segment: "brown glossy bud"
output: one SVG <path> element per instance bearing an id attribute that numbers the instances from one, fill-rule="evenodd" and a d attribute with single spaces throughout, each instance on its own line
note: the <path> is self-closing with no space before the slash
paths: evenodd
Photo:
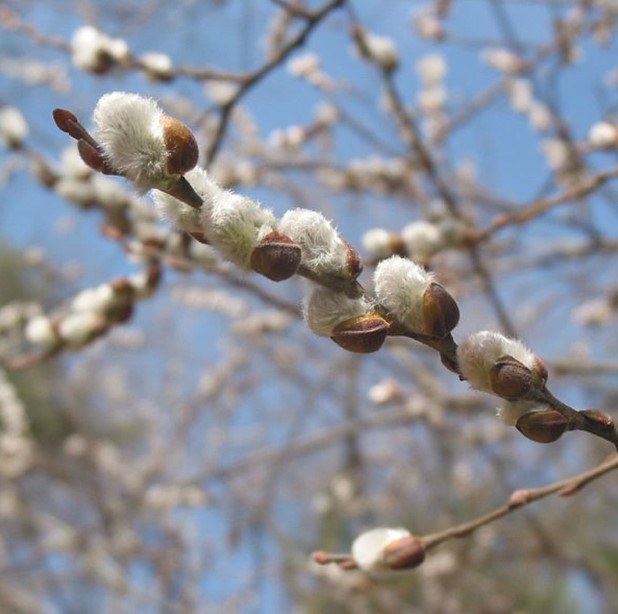
<path id="1" fill-rule="evenodd" d="M 450 294 L 439 284 L 431 282 L 423 294 L 423 334 L 432 337 L 443 338 L 453 330 L 459 321 L 459 309 L 457 304 Z"/>
<path id="2" fill-rule="evenodd" d="M 440 353 L 440 358 L 442 365 L 452 372 L 458 375 L 460 374 L 459 367 L 457 361 L 443 353 Z"/>
<path id="3" fill-rule="evenodd" d="M 547 411 L 535 411 L 529 412 L 520 417 L 516 423 L 516 427 L 525 437 L 539 443 L 550 443 L 559 439 L 568 427 L 568 419 L 558 412 L 554 410 Z"/>
<path id="4" fill-rule="evenodd" d="M 96 171 L 101 173 L 110 174 L 110 170 L 109 165 L 102 152 L 91 144 L 83 139 L 79 139 L 77 143 L 79 153 L 81 158 L 86 165 Z"/>
<path id="5" fill-rule="evenodd" d="M 522 363 L 511 356 L 503 356 L 496 361 L 490 370 L 490 382 L 493 392 L 500 397 L 509 401 L 515 401 L 523 399 L 535 387 L 535 378 L 531 370 Z"/>
<path id="6" fill-rule="evenodd" d="M 388 334 L 389 325 L 388 320 L 376 313 L 359 316 L 345 321 L 337 325 L 332 332 L 331 339 L 340 346 L 349 351 L 359 353 L 370 353 L 379 350 Z"/>
<path id="7" fill-rule="evenodd" d="M 75 114 L 68 110 L 59 108 L 57 108 L 52 111 L 53 118 L 58 128 L 62 131 L 77 139 L 81 137 L 81 133 L 75 132 L 75 127 L 79 126 L 79 122 Z"/>
<path id="8" fill-rule="evenodd" d="M 250 261 L 251 269 L 260 274 L 274 281 L 281 281 L 291 277 L 296 273 L 301 262 L 301 247 L 284 235 L 276 232 L 272 232 L 265 237 L 254 249 L 251 254 Z"/>
<path id="9" fill-rule="evenodd" d="M 196 139 L 189 127 L 175 118 L 163 115 L 161 119 L 161 124 L 163 131 L 164 142 L 168 153 L 166 164 L 166 170 L 171 175 L 182 175 L 195 167 L 198 160 L 199 151 Z"/>
<path id="10" fill-rule="evenodd" d="M 426 550 L 424 543 L 418 538 L 414 536 L 408 536 L 397 540 L 388 544 L 384 549 L 383 560 L 384 564 L 390 569 L 395 571 L 400 570 L 412 569 L 419 566 L 425 560 Z"/>
<path id="11" fill-rule="evenodd" d="M 347 251 L 347 270 L 351 279 L 355 279 L 362 273 L 363 269 L 363 265 L 359 254 L 355 248 L 350 245 L 346 240 L 342 240 L 344 244 Z"/>
<path id="12" fill-rule="evenodd" d="M 532 371 L 534 377 L 537 385 L 543 386 L 546 384 L 548 377 L 548 372 L 546 366 L 540 358 L 536 357 Z"/>

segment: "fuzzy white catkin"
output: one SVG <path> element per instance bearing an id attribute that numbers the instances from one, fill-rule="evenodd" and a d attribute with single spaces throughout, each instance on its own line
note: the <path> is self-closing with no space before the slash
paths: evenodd
<path id="1" fill-rule="evenodd" d="M 105 313 L 108 309 L 112 307 L 116 299 L 115 292 L 110 284 L 103 284 L 97 287 L 84 290 L 75 296 L 71 303 L 71 310 L 74 312 L 88 312 Z"/>
<path id="2" fill-rule="evenodd" d="M 70 313 L 59 322 L 58 329 L 59 335 L 69 348 L 76 349 L 80 348 L 88 342 L 96 331 L 103 326 L 104 322 L 100 315 L 90 311 L 82 312 Z"/>
<path id="3" fill-rule="evenodd" d="M 352 545 L 351 549 L 352 557 L 360 569 L 370 572 L 386 571 L 387 569 L 383 561 L 385 550 L 388 545 L 403 538 L 410 536 L 410 532 L 403 528 L 376 528 L 367 531 L 357 536 Z"/>
<path id="4" fill-rule="evenodd" d="M 61 153 L 62 175 L 67 178 L 78 179 L 86 179 L 93 174 L 92 170 L 83 160 L 75 144 L 71 144 L 71 146 L 64 148 Z"/>
<path id="5" fill-rule="evenodd" d="M 365 233 L 362 238 L 362 244 L 365 249 L 377 258 L 386 258 L 392 255 L 393 251 L 392 246 L 392 236 L 387 230 L 379 228 L 374 228 Z"/>
<path id="6" fill-rule="evenodd" d="M 118 207 L 131 206 L 132 202 L 132 195 L 125 190 L 122 186 L 113 180 L 103 175 L 96 174 L 91 177 L 89 182 L 93 190 L 96 201 L 102 205 L 108 212 Z"/>
<path id="7" fill-rule="evenodd" d="M 516 74 L 522 70 L 524 64 L 521 58 L 516 54 L 505 48 L 488 48 L 482 52 L 482 60 L 490 67 L 507 74 Z"/>
<path id="8" fill-rule="evenodd" d="M 202 232 L 209 238 L 212 229 L 211 212 L 214 204 L 225 191 L 211 177 L 207 171 L 199 167 L 194 167 L 183 176 L 202 200 L 204 205 L 199 209 L 193 208 L 166 193 L 156 190 L 152 192 L 156 207 L 160 216 L 188 232 Z"/>
<path id="9" fill-rule="evenodd" d="M 363 33 L 363 39 L 364 47 L 369 59 L 377 63 L 385 70 L 391 70 L 397 67 L 399 63 L 399 57 L 396 46 L 393 40 L 387 37 L 381 36 L 371 33 Z"/>
<path id="10" fill-rule="evenodd" d="M 423 295 L 433 280 L 433 275 L 415 263 L 408 259 L 397 256 L 392 256 L 377 265 L 374 275 L 375 290 L 378 301 L 403 324 L 413 331 L 420 332 L 424 329 L 423 303 Z"/>
<path id="11" fill-rule="evenodd" d="M 110 61 L 121 63 L 127 60 L 130 54 L 128 46 L 124 40 L 111 38 L 91 26 L 84 26 L 77 29 L 74 33 L 71 40 L 72 61 L 76 67 L 84 70 L 97 72 L 104 69 Z"/>
<path id="12" fill-rule="evenodd" d="M 520 113 L 527 113 L 533 104 L 534 98 L 532 85 L 529 80 L 521 78 L 514 79 L 510 79 L 507 83 L 507 89 L 510 99 L 510 105 L 513 110 Z"/>
<path id="13" fill-rule="evenodd" d="M 571 162 L 571 155 L 568 144 L 564 140 L 557 138 L 545 138 L 540 143 L 540 148 L 546 160 L 549 167 L 554 171 L 559 172 L 567 169 Z"/>
<path id="14" fill-rule="evenodd" d="M 179 228 L 189 233 L 203 233 L 203 223 L 201 210 L 190 206 L 175 198 L 165 193 L 158 190 L 153 190 L 152 194 L 156 210 L 160 218 L 167 220 Z"/>
<path id="15" fill-rule="evenodd" d="M 290 75 L 297 77 L 308 78 L 320 71 L 320 62 L 319 58 L 316 54 L 309 52 L 296 57 L 288 62 L 287 69 Z"/>
<path id="16" fill-rule="evenodd" d="M 424 12 L 415 16 L 413 23 L 415 29 L 420 38 L 435 41 L 440 40 L 444 35 L 444 30 L 440 20 L 438 17 L 429 12 Z"/>
<path id="17" fill-rule="evenodd" d="M 0 139 L 9 147 L 19 147 L 27 137 L 29 133 L 29 127 L 27 122 L 20 110 L 15 107 L 9 106 L 0 107 Z"/>
<path id="18" fill-rule="evenodd" d="M 120 171 L 142 191 L 148 190 L 166 177 L 166 163 L 168 154 L 165 144 L 161 120 L 163 116 L 162 110 L 154 100 L 137 95 L 120 92 L 105 94 L 98 102 L 93 113 L 97 139 L 101 145 L 111 165 Z"/>
<path id="19" fill-rule="evenodd" d="M 435 85 L 441 83 L 446 75 L 447 67 L 443 57 L 439 54 L 432 54 L 434 53 L 423 56 L 417 63 L 416 68 L 417 72 L 422 82 L 426 85 Z"/>
<path id="20" fill-rule="evenodd" d="M 163 80 L 171 78 L 173 74 L 172 60 L 169 56 L 163 53 L 155 52 L 148 52 L 141 56 L 140 60 L 148 76 L 152 79 L 157 80 L 161 79 Z"/>
<path id="21" fill-rule="evenodd" d="M 343 277 L 348 277 L 348 251 L 335 229 L 323 215 L 317 212 L 300 208 L 287 211 L 281 219 L 279 225 L 279 231 L 301 246 L 302 264 L 314 272 Z"/>
<path id="22" fill-rule="evenodd" d="M 510 356 L 522 363 L 531 370 L 535 368 L 537 361 L 536 356 L 520 341 L 508 338 L 499 333 L 488 331 L 482 331 L 473 334 L 464 339 L 457 349 L 458 364 L 462 375 L 474 389 L 487 392 L 492 392 L 490 377 L 490 371 L 498 359 L 505 356 Z"/>
<path id="23" fill-rule="evenodd" d="M 401 235 L 407 253 L 413 258 L 428 258 L 436 254 L 444 245 L 443 238 L 439 228 L 434 224 L 424 221 L 419 221 L 406 225 L 403 229 Z"/>
<path id="24" fill-rule="evenodd" d="M 553 115 L 548 106 L 541 102 L 535 100 L 530 106 L 528 113 L 528 120 L 533 128 L 538 131 L 544 131 L 549 129 L 553 122 Z"/>
<path id="25" fill-rule="evenodd" d="M 58 342 L 58 337 L 52 323 L 48 317 L 44 316 L 38 316 L 31 319 L 26 326 L 25 331 L 25 335 L 30 343 L 46 348 L 54 347 Z"/>
<path id="26" fill-rule="evenodd" d="M 80 180 L 68 177 L 66 178 L 63 177 L 55 184 L 54 189 L 56 193 L 65 199 L 78 205 L 85 206 L 91 205 L 97 199 L 93 187 L 89 181 Z"/>
<path id="27" fill-rule="evenodd" d="M 199 232 L 204 234 L 210 243 L 224 258 L 244 268 L 249 266 L 252 251 L 263 238 L 275 230 L 276 219 L 270 210 L 264 209 L 256 202 L 248 198 L 223 189 L 216 183 L 204 169 L 197 167 L 185 174 L 185 178 L 204 202 L 200 209 L 194 209 L 167 194 L 157 191 L 153 193 L 157 209 L 161 216 L 168 219 L 187 232 Z"/>
<path id="28" fill-rule="evenodd" d="M 608 122 L 596 122 L 590 129 L 588 135 L 588 140 L 591 146 L 597 149 L 608 149 L 615 148 L 618 144 L 618 128 Z"/>
<path id="29" fill-rule="evenodd" d="M 372 311 L 372 304 L 364 298 L 353 299 L 340 292 L 324 288 L 317 288 L 305 300 L 303 304 L 303 317 L 310 330 L 319 336 L 330 336 L 334 328 L 339 324 L 353 318 L 364 315 Z"/>
<path id="30" fill-rule="evenodd" d="M 211 209 L 202 207 L 202 217 L 205 234 L 212 245 L 228 260 L 239 266 L 249 268 L 252 252 L 261 240 L 274 231 L 276 226 L 276 219 L 271 210 L 264 209 L 256 202 L 249 198 L 227 191 L 222 191 L 214 198 Z"/>

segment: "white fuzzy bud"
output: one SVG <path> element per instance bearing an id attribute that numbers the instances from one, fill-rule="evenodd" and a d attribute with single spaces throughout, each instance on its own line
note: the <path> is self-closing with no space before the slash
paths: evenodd
<path id="1" fill-rule="evenodd" d="M 96 201 L 102 205 L 108 212 L 114 208 L 126 206 L 131 204 L 131 195 L 115 181 L 101 174 L 96 174 L 91 177 L 89 181 L 94 193 Z"/>
<path id="2" fill-rule="evenodd" d="M 522 71 L 524 67 L 524 63 L 521 57 L 509 50 L 502 48 L 491 48 L 484 51 L 482 55 L 483 61 L 489 66 L 499 71 L 509 74 L 516 74 Z"/>
<path id="3" fill-rule="evenodd" d="M 110 284 L 103 284 L 95 288 L 86 289 L 75 296 L 71 303 L 71 310 L 74 312 L 93 312 L 102 314 L 112 307 L 116 299 L 115 293 Z"/>
<path id="4" fill-rule="evenodd" d="M 393 71 L 399 64 L 399 57 L 395 43 L 392 39 L 367 32 L 358 32 L 358 38 L 360 39 L 357 43 L 361 56 L 377 64 L 383 69 L 387 71 Z"/>
<path id="5" fill-rule="evenodd" d="M 204 89 L 205 93 L 209 100 L 218 105 L 223 106 L 229 103 L 237 93 L 238 87 L 236 84 L 230 82 L 218 81 L 209 81 L 205 84 Z"/>
<path id="6" fill-rule="evenodd" d="M 194 208 L 164 192 L 157 190 L 153 190 L 152 194 L 157 212 L 161 218 L 170 222 L 180 229 L 190 233 L 203 233 L 202 218 L 200 209 Z"/>
<path id="7" fill-rule="evenodd" d="M 141 56 L 140 59 L 147 76 L 154 80 L 169 80 L 173 75 L 172 59 L 167 54 L 156 52 L 150 52 Z"/>
<path id="8" fill-rule="evenodd" d="M 214 197 L 211 207 L 202 207 L 202 223 L 204 232 L 210 243 L 228 260 L 241 267 L 250 268 L 250 258 L 254 249 L 262 239 L 275 230 L 276 224 L 276 219 L 270 210 L 261 208 L 259 204 L 251 199 L 228 191 L 222 191 Z"/>
<path id="9" fill-rule="evenodd" d="M 535 130 L 540 131 L 548 130 L 553 125 L 553 115 L 548 106 L 541 102 L 537 101 L 533 101 L 528 110 L 528 118 L 531 125 Z"/>
<path id="10" fill-rule="evenodd" d="M 60 156 L 62 167 L 62 173 L 64 177 L 75 179 L 86 179 L 94 173 L 91 168 L 83 161 L 75 144 L 73 144 L 63 149 Z"/>
<path id="11" fill-rule="evenodd" d="M 521 78 L 514 79 L 510 79 L 507 83 L 507 89 L 510 99 L 510 104 L 513 110 L 520 113 L 527 113 L 531 107 L 534 99 L 532 86 L 529 80 Z"/>
<path id="12" fill-rule="evenodd" d="M 20 147 L 29 134 L 29 127 L 27 122 L 20 110 L 15 107 L 5 106 L 0 109 L 0 140 L 8 147 L 15 148 Z"/>
<path id="13" fill-rule="evenodd" d="M 362 244 L 365 249 L 377 258 L 381 259 L 389 257 L 393 254 L 393 235 L 386 230 L 379 228 L 374 228 L 365 233 L 362 238 Z"/>
<path id="14" fill-rule="evenodd" d="M 294 125 L 283 129 L 275 129 L 269 136 L 269 142 L 271 146 L 290 151 L 294 151 L 300 149 L 307 137 L 307 132 L 302 126 Z"/>
<path id="15" fill-rule="evenodd" d="M 608 122 L 596 122 L 590 129 L 588 135 L 588 141 L 593 148 L 598 149 L 610 149 L 615 148 L 618 144 L 618 128 L 614 125 Z"/>
<path id="16" fill-rule="evenodd" d="M 404 325 L 413 331 L 419 332 L 424 330 L 423 295 L 433 280 L 433 275 L 415 263 L 408 259 L 397 256 L 393 256 L 380 262 L 376 268 L 374 275 L 375 290 L 378 301 L 382 305 Z"/>
<path id="17" fill-rule="evenodd" d="M 593 299 L 578 306 L 572 313 L 572 319 L 581 326 L 606 326 L 610 324 L 614 317 L 614 311 L 611 304 L 605 299 Z"/>
<path id="18" fill-rule="evenodd" d="M 563 139 L 556 138 L 549 138 L 541 140 L 540 147 L 542 152 L 545 157 L 548 164 L 551 169 L 557 172 L 567 169 L 571 162 L 571 154 L 568 146 Z"/>
<path id="19" fill-rule="evenodd" d="M 341 114 L 338 108 L 332 103 L 323 102 L 318 104 L 315 110 L 315 119 L 316 123 L 322 126 L 333 126 L 339 119 Z"/>
<path id="20" fill-rule="evenodd" d="M 462 375 L 469 383 L 471 387 L 477 390 L 493 393 L 491 378 L 491 372 L 498 360 L 506 356 L 511 356 L 532 371 L 538 368 L 539 362 L 536 356 L 520 341 L 508 338 L 499 333 L 488 331 L 482 331 L 468 336 L 459 346 L 457 350 L 458 364 Z"/>
<path id="21" fill-rule="evenodd" d="M 90 205 L 96 201 L 95 191 L 89 181 L 80 180 L 68 177 L 67 179 L 63 177 L 54 184 L 54 189 L 57 194 L 69 201 L 81 206 L 86 206 Z"/>
<path id="22" fill-rule="evenodd" d="M 114 92 L 105 95 L 97 102 L 93 117 L 96 129 L 96 137 L 103 148 L 111 165 L 135 183 L 138 188 L 146 190 L 166 177 L 167 151 L 161 122 L 163 114 L 157 103 L 152 99 L 122 92 Z"/>
<path id="23" fill-rule="evenodd" d="M 50 319 L 45 316 L 37 316 L 29 321 L 25 329 L 25 335 L 29 342 L 47 349 L 54 347 L 58 342 L 58 336 L 54 327 Z"/>
<path id="24" fill-rule="evenodd" d="M 350 319 L 370 313 L 372 309 L 371 303 L 364 298 L 352 299 L 340 292 L 324 288 L 317 288 L 305 300 L 303 306 L 303 316 L 306 323 L 313 333 L 319 336 L 331 336 L 333 330 L 337 325 Z"/>
<path id="25" fill-rule="evenodd" d="M 403 528 L 375 528 L 360 534 L 354 541 L 351 548 L 352 558 L 360 569 L 369 572 L 381 572 L 388 571 L 388 567 L 384 563 L 384 557 L 387 547 L 391 544 L 403 538 L 410 536 L 410 532 Z"/>
<path id="26" fill-rule="evenodd" d="M 445 32 L 440 19 L 431 13 L 421 13 L 416 18 L 413 24 L 417 33 L 420 38 L 434 41 L 441 40 L 444 36 Z"/>
<path id="27" fill-rule="evenodd" d="M 371 402 L 377 405 L 382 405 L 402 397 L 402 389 L 398 382 L 394 379 L 387 378 L 370 387 L 367 394 L 368 397 Z"/>
<path id="28" fill-rule="evenodd" d="M 314 272 L 330 274 L 341 277 L 349 277 L 348 266 L 348 250 L 335 229 L 323 215 L 314 211 L 300 208 L 285 212 L 279 224 L 279 231 L 300 246 L 302 255 L 302 264 Z"/>
<path id="29" fill-rule="evenodd" d="M 96 73 L 106 72 L 113 64 L 121 64 L 127 61 L 130 55 L 128 45 L 124 40 L 111 38 L 91 26 L 84 26 L 76 30 L 71 40 L 71 50 L 73 63 L 78 68 Z"/>
<path id="30" fill-rule="evenodd" d="M 416 69 L 421 81 L 426 85 L 435 85 L 441 83 L 446 75 L 447 67 L 443 57 L 438 54 L 429 54 L 424 56 L 417 62 Z"/>
<path id="31" fill-rule="evenodd" d="M 401 234 L 405 248 L 410 257 L 414 259 L 427 259 L 439 252 L 444 245 L 443 238 L 439 228 L 435 225 L 429 222 L 423 221 L 416 221 L 404 227 Z"/>
<path id="32" fill-rule="evenodd" d="M 70 313 L 59 322 L 58 329 L 59 335 L 69 348 L 77 349 L 82 347 L 91 340 L 96 333 L 104 327 L 104 321 L 100 315 L 89 310 L 84 312 Z"/>
<path id="33" fill-rule="evenodd" d="M 289 61 L 287 65 L 287 69 L 290 75 L 307 79 L 314 76 L 320 72 L 320 61 L 318 56 L 314 53 L 305 53 Z"/>
<path id="34" fill-rule="evenodd" d="M 421 90 L 418 94 L 417 98 L 419 107 L 424 113 L 429 115 L 437 113 L 443 109 L 446 103 L 447 97 L 447 92 L 444 87 L 437 85 L 433 85 L 425 89 Z"/>

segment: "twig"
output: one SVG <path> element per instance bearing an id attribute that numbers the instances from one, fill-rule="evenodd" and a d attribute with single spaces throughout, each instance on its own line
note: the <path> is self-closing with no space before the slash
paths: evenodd
<path id="1" fill-rule="evenodd" d="M 577 475 L 558 481 L 545 487 L 517 490 L 512 493 L 507 503 L 489 512 L 471 520 L 449 528 L 443 531 L 427 535 L 420 538 L 428 550 L 450 539 L 466 537 L 476 530 L 498 519 L 511 513 L 518 508 L 526 506 L 535 501 L 557 493 L 562 496 L 569 496 L 580 490 L 586 485 L 606 474 L 618 468 L 618 454 L 614 454 L 611 458 L 597 467 Z"/>

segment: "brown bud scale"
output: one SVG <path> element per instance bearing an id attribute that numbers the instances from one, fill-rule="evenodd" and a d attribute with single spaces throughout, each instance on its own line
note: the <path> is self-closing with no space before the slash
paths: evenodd
<path id="1" fill-rule="evenodd" d="M 534 386 L 534 378 L 532 373 L 529 368 L 519 361 L 510 356 L 503 356 L 497 360 L 490 371 L 490 381 L 493 392 L 500 397 L 509 401 L 514 401 L 523 399 Z"/>
<path id="2" fill-rule="evenodd" d="M 390 569 L 396 571 L 416 568 L 425 561 L 426 549 L 422 541 L 418 538 L 414 536 L 408 536 L 395 541 L 386 546 L 383 557 L 384 564 Z"/>
<path id="3" fill-rule="evenodd" d="M 459 321 L 460 313 L 456 302 L 448 292 L 440 285 L 436 283 L 431 283 L 424 292 L 423 297 L 423 334 L 432 337 L 443 338 L 455 328 Z"/>
<path id="4" fill-rule="evenodd" d="M 568 420 L 561 414 L 553 409 L 546 411 L 535 411 L 529 412 L 520 417 L 516 424 L 516 428 L 527 438 L 538 443 L 550 443 L 559 439 L 566 430 L 568 425 Z"/>
<path id="5" fill-rule="evenodd" d="M 58 128 L 62 131 L 73 137 L 72 131 L 71 124 L 77 124 L 78 120 L 76 116 L 70 111 L 65 109 L 57 108 L 52 111 L 53 118 Z"/>
<path id="6" fill-rule="evenodd" d="M 390 324 L 381 315 L 374 313 L 372 314 L 359 316 L 343 322 L 337 325 L 332 332 L 331 339 L 346 350 L 357 353 L 370 353 L 379 350 L 387 336 Z"/>
<path id="7" fill-rule="evenodd" d="M 198 146 L 195 137 L 189 127 L 175 118 L 164 115 L 161 119 L 161 123 L 165 145 L 168 153 L 167 162 L 167 172 L 171 175 L 182 175 L 195 167 L 197 163 L 199 154 Z"/>
<path id="8" fill-rule="evenodd" d="M 355 279 L 362 273 L 363 269 L 363 265 L 359 254 L 356 249 L 352 246 L 346 241 L 342 239 L 346 249 L 347 253 L 347 268 L 351 279 Z"/>
<path id="9" fill-rule="evenodd" d="M 274 281 L 280 281 L 288 279 L 294 275 L 300 266 L 301 260 L 301 248 L 285 235 L 276 232 L 272 232 L 263 239 L 254 249 L 251 254 L 250 261 L 250 266 L 252 270 Z"/>

